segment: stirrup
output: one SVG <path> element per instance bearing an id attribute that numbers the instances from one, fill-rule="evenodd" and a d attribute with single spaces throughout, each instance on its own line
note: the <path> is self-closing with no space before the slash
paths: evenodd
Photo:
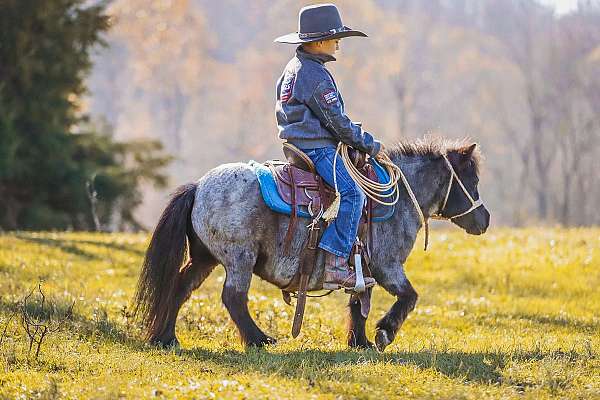
<path id="1" fill-rule="evenodd" d="M 359 293 L 364 292 L 366 288 L 365 283 L 362 267 L 362 263 L 361 256 L 360 252 L 354 254 L 354 260 L 355 274 L 356 276 L 355 281 L 355 285 L 353 291 Z M 357 240 L 360 244 L 358 237 Z"/>

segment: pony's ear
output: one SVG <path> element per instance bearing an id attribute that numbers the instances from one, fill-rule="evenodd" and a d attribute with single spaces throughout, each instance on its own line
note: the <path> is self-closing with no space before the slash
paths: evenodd
<path id="1" fill-rule="evenodd" d="M 476 143 L 471 144 L 471 145 L 463 147 L 458 150 L 459 156 L 459 162 L 461 167 L 463 167 L 467 165 L 471 159 L 474 151 L 476 147 Z"/>
<path id="2" fill-rule="evenodd" d="M 448 153 L 448 156 L 452 164 L 456 167 L 462 168 L 470 161 L 477 144 L 473 142 L 473 144 L 459 148 Z"/>
<path id="3" fill-rule="evenodd" d="M 466 146 L 462 148 L 458 151 L 462 158 L 468 160 L 470 159 L 477 145 L 478 144 L 474 143 L 472 145 Z"/>

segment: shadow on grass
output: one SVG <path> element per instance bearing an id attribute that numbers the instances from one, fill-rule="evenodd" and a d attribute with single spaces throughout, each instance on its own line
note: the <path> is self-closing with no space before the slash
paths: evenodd
<path id="1" fill-rule="evenodd" d="M 125 245 L 112 242 L 104 242 L 88 240 L 69 240 L 72 242 L 78 244 L 82 244 L 98 246 L 105 247 L 110 249 L 115 250 L 132 253 L 139 256 L 143 256 L 145 254 L 145 250 L 139 250 L 128 245 Z"/>
<path id="2" fill-rule="evenodd" d="M 81 249 L 76 245 L 88 245 L 99 246 L 115 250 L 132 253 L 138 256 L 144 256 L 144 251 L 133 248 L 129 246 L 110 242 L 105 242 L 89 240 L 56 239 L 48 238 L 41 238 L 33 237 L 23 234 L 14 234 L 15 237 L 21 240 L 41 245 L 58 248 L 62 251 L 90 260 L 95 260 L 103 258 L 102 255 L 94 254 Z"/>
<path id="3" fill-rule="evenodd" d="M 180 350 L 181 357 L 202 361 L 206 361 L 220 365 L 237 372 L 253 372 L 269 376 L 274 374 L 289 378 L 320 379 L 324 377 L 341 382 L 355 382 L 360 379 L 361 370 L 350 371 L 351 366 L 362 366 L 367 369 L 369 364 L 391 364 L 417 367 L 423 370 L 434 370 L 452 379 L 456 379 L 462 382 L 474 382 L 482 384 L 496 385 L 502 383 L 501 371 L 508 362 L 516 360 L 526 362 L 558 357 L 572 361 L 587 357 L 576 352 L 544 351 L 486 352 L 438 351 L 426 349 L 418 351 L 402 351 L 387 353 L 378 353 L 374 351 L 344 351 L 300 350 L 281 353 L 273 353 L 260 349 L 250 349 L 245 352 L 231 350 L 221 351 L 213 351 L 204 347 L 187 350 Z"/>
<path id="4" fill-rule="evenodd" d="M 488 327 L 493 325 L 496 329 L 500 329 L 504 327 L 514 329 L 516 325 L 521 324 L 529 325 L 542 333 L 546 332 L 550 329 L 567 329 L 571 332 L 593 334 L 600 331 L 600 323 L 597 319 L 587 320 L 579 319 L 563 315 L 539 315 L 520 312 L 507 313 L 501 312 L 491 312 L 493 313 L 477 315 L 472 317 L 472 323 L 484 327 Z"/>
<path id="5" fill-rule="evenodd" d="M 40 245 L 57 248 L 67 253 L 84 258 L 89 260 L 93 260 L 100 259 L 99 256 L 85 251 L 73 245 L 71 240 L 54 239 L 46 238 L 39 238 L 31 237 L 21 234 L 15 234 L 15 237 L 21 240 Z"/>
<path id="6" fill-rule="evenodd" d="M 600 331 L 600 323 L 595 321 L 591 322 L 583 321 L 565 316 L 559 315 L 551 316 L 553 315 L 540 315 L 521 313 L 516 313 L 514 314 L 496 314 L 496 315 L 513 320 L 524 320 L 543 325 L 550 325 L 554 327 L 560 327 L 567 328 L 588 333 L 594 333 Z"/>
<path id="7" fill-rule="evenodd" d="M 324 374 L 334 380 L 352 382 L 356 380 L 360 371 L 353 372 L 345 369 L 339 371 L 338 367 L 362 366 L 366 363 L 375 364 L 379 363 L 414 366 L 424 370 L 433 369 L 451 378 L 488 384 L 498 384 L 502 378 L 498 372 L 498 367 L 502 368 L 508 355 L 493 353 L 470 353 L 449 351 L 441 352 L 426 350 L 410 352 L 378 353 L 374 351 L 337 351 L 301 350 L 282 353 L 270 353 L 264 350 L 256 349 L 250 349 L 245 352 L 241 352 L 230 350 L 218 352 L 203 348 L 196 348 L 189 350 L 181 350 L 181 355 L 187 358 L 204 361 L 209 361 L 241 372 L 248 370 L 267 375 L 275 374 L 290 378 L 310 378 L 311 370 L 316 374 L 315 379 Z"/>

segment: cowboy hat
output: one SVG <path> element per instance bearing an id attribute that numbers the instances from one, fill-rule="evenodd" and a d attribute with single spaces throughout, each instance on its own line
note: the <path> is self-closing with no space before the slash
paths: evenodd
<path id="1" fill-rule="evenodd" d="M 278 37 L 273 41 L 281 43 L 296 44 L 318 41 L 337 39 L 351 36 L 368 37 L 365 33 L 357 30 L 353 30 L 348 27 L 343 25 L 340 14 L 337 8 L 334 4 L 317 4 L 304 7 L 299 11 L 298 30 L 299 31 Z"/>

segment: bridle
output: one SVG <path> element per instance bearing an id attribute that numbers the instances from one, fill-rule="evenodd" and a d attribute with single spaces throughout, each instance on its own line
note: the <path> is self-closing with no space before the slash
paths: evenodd
<path id="1" fill-rule="evenodd" d="M 447 191 L 442 206 L 437 213 L 432 215 L 427 218 L 424 214 L 410 185 L 406 177 L 401 168 L 392 161 L 386 153 L 383 153 L 381 158 L 378 158 L 379 163 L 385 166 L 390 176 L 389 182 L 382 184 L 370 180 L 359 173 L 349 160 L 348 147 L 349 146 L 340 141 L 337 147 L 333 165 L 334 172 L 337 155 L 341 150 L 341 155 L 347 170 L 354 181 L 364 190 L 366 195 L 380 204 L 389 205 L 395 204 L 399 200 L 398 187 L 398 180 L 402 181 L 415 208 L 419 217 L 420 222 L 425 229 L 425 239 L 424 250 L 427 250 L 429 233 L 429 229 L 428 218 L 443 220 L 450 220 L 466 215 L 470 213 L 483 204 L 481 198 L 474 200 L 465 187 L 448 158 L 446 154 L 441 154 L 445 161 L 451 173 Z M 456 180 L 463 192 L 471 203 L 470 208 L 462 213 L 449 217 L 442 215 L 447 204 L 454 179 Z M 332 205 L 325 213 L 318 213 L 323 219 L 328 220 L 336 217 L 338 212 L 339 204 L 337 208 Z M 382 202 L 375 197 L 387 197 L 395 194 L 396 196 L 392 202 Z M 336 200 L 339 197 L 335 171 L 334 173 L 334 184 L 336 191 Z M 325 215 L 329 213 L 330 209 L 334 211 L 328 216 Z M 390 187 L 395 190 L 389 192 Z"/>
<path id="2" fill-rule="evenodd" d="M 451 173 L 445 197 L 442 206 L 436 214 L 432 214 L 429 218 L 439 220 L 451 220 L 468 214 L 470 213 L 483 204 L 481 198 L 474 200 L 465 187 L 446 155 L 447 154 L 442 154 L 442 155 Z M 449 217 L 442 215 L 447 204 L 454 179 L 456 180 L 463 192 L 471 203 L 470 208 L 459 214 Z M 421 221 L 425 228 L 424 250 L 426 251 L 428 246 L 429 232 L 429 228 L 428 219 L 424 217 L 424 216 L 408 183 L 409 182 L 404 182 L 407 188 L 420 217 Z"/>
<path id="3" fill-rule="evenodd" d="M 467 190 L 455 171 L 454 167 L 452 165 L 445 154 L 441 154 L 448 166 L 451 173 L 447 191 L 442 206 L 439 210 L 437 214 L 432 215 L 429 217 L 433 219 L 444 220 L 450 220 L 469 214 L 477 208 L 483 205 L 481 198 L 474 200 Z M 470 208 L 463 212 L 453 216 L 449 217 L 442 215 L 447 204 L 452 186 L 455 179 L 471 204 Z"/>

